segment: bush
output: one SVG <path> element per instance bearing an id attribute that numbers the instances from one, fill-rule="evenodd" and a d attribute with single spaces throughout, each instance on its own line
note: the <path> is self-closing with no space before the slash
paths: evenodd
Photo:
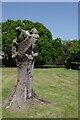
<path id="1" fill-rule="evenodd" d="M 65 63 L 65 67 L 68 69 L 69 69 L 72 68 L 70 69 L 80 70 L 80 63 L 78 62 L 74 62 L 68 61 Z"/>

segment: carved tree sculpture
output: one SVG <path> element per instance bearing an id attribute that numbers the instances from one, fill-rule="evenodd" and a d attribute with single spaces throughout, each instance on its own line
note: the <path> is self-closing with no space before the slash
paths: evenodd
<path id="1" fill-rule="evenodd" d="M 38 54 L 36 50 L 36 46 L 37 42 L 39 39 L 38 31 L 34 28 L 30 31 L 32 32 L 30 32 L 23 30 L 19 27 L 16 28 L 17 36 L 13 41 L 12 50 L 12 58 L 15 58 L 16 59 L 17 69 L 17 83 L 16 88 L 14 93 L 13 98 L 11 102 L 13 102 L 15 100 L 20 106 L 21 102 L 26 102 L 31 99 L 34 95 L 33 84 L 33 74 L 34 62 L 35 58 Z"/>

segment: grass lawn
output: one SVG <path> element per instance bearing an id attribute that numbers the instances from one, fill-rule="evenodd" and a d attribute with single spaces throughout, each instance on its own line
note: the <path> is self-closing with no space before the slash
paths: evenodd
<path id="1" fill-rule="evenodd" d="M 0 120 L 2 117 L 2 69 L 0 69 Z"/>
<path id="2" fill-rule="evenodd" d="M 40 106 L 34 106 L 29 108 L 28 112 L 25 111 L 25 113 L 17 112 L 17 113 L 12 111 L 9 109 L 4 108 L 2 113 L 4 118 L 78 118 L 78 71 L 76 70 L 70 70 L 63 68 L 51 68 L 47 69 L 34 69 L 34 87 L 37 94 L 39 96 L 49 101 L 51 101 L 52 104 Z M 3 85 L 2 90 L 2 99 L 5 100 L 10 94 L 10 93 L 16 82 L 17 71 L 16 68 L 3 68 L 2 71 L 3 71 L 2 84 Z"/>

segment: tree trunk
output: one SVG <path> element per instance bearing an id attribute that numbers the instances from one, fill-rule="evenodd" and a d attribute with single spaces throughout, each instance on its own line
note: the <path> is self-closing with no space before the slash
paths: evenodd
<path id="1" fill-rule="evenodd" d="M 16 105 L 20 106 L 24 103 L 25 103 L 30 100 L 30 99 L 34 97 L 33 82 L 33 74 L 34 64 L 34 60 L 35 56 L 37 56 L 35 49 L 36 43 L 37 39 L 38 41 L 39 36 L 37 31 L 34 27 L 32 30 L 31 34 L 27 32 L 29 34 L 25 34 L 27 33 L 19 27 L 17 29 L 16 27 L 17 37 L 17 38 L 13 40 L 12 51 L 12 57 L 16 59 L 17 69 L 17 83 L 13 94 L 12 99 L 10 103 L 10 104 L 15 103 L 16 103 Z"/>
<path id="2" fill-rule="evenodd" d="M 33 76 L 34 62 L 35 58 L 38 54 L 36 50 L 36 43 L 39 37 L 37 30 L 34 27 L 31 31 L 31 34 L 25 35 L 26 32 L 23 30 L 22 30 L 18 27 L 19 28 L 15 29 L 19 31 L 16 31 L 20 33 L 16 34 L 20 36 L 17 36 L 17 38 L 13 40 L 12 51 L 12 57 L 16 59 L 17 67 L 17 82 L 15 88 L 11 97 L 9 105 L 8 104 L 7 108 L 11 105 L 15 106 L 20 108 L 22 106 L 23 110 L 25 108 L 26 110 L 26 104 L 27 106 L 29 105 L 24 103 L 28 103 L 32 101 L 32 104 L 42 104 L 46 102 L 47 103 L 45 100 L 41 99 L 36 96 L 35 95 L 34 89 L 33 86 L 34 86 L 33 83 Z M 24 37 L 24 36 L 26 36 L 25 40 Z M 20 29 L 20 31 L 18 30 Z M 20 43 L 19 41 L 20 39 Z"/>

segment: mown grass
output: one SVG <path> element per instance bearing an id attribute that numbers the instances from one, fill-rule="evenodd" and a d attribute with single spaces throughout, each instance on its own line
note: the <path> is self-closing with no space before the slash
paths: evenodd
<path id="1" fill-rule="evenodd" d="M 2 117 L 2 69 L 0 69 L 0 120 Z"/>
<path id="2" fill-rule="evenodd" d="M 78 71 L 76 70 L 68 70 L 64 68 L 50 68 L 48 69 L 34 69 L 34 87 L 37 94 L 39 96 L 49 101 L 51 101 L 51 104 L 47 105 L 39 106 L 33 106 L 30 108 L 29 108 L 28 112 L 23 113 L 19 112 L 17 112 L 17 113 L 5 108 L 3 110 L 3 117 L 6 118 L 78 118 Z M 3 83 L 2 92 L 2 99 L 5 100 L 10 94 L 10 93 L 16 82 L 16 78 L 17 74 L 16 68 L 3 68 L 2 71 L 3 69 L 2 85 Z"/>

